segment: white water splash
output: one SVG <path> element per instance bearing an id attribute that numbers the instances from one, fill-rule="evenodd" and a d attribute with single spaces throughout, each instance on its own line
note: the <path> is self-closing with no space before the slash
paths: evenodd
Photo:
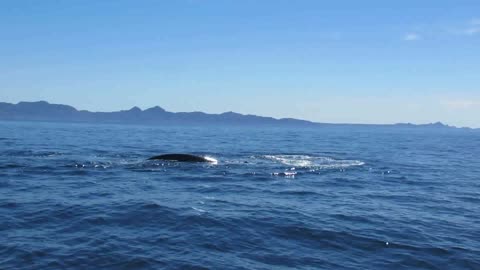
<path id="1" fill-rule="evenodd" d="M 312 158 L 312 157 L 304 155 L 265 155 L 264 158 L 278 162 L 279 162 L 286 165 L 298 167 L 309 167 L 313 165 Z"/>
<path id="2" fill-rule="evenodd" d="M 275 172 L 271 174 L 274 176 L 282 176 L 288 178 L 295 178 L 295 174 L 296 176 L 297 172 L 292 172 L 286 171 L 284 172 Z"/>
<path id="3" fill-rule="evenodd" d="M 217 165 L 218 164 L 218 160 L 212 157 L 206 156 L 203 157 L 209 162 L 214 165 Z"/>
<path id="4" fill-rule="evenodd" d="M 346 168 L 354 166 L 361 166 L 365 164 L 364 162 L 357 160 L 345 160 L 335 159 L 328 157 L 320 157 L 305 155 L 264 155 L 263 158 L 286 165 L 291 166 L 307 168 L 322 169 L 327 169 Z"/>

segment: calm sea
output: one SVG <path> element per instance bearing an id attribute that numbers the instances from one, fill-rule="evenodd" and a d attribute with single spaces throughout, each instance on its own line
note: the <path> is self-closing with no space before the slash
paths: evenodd
<path id="1" fill-rule="evenodd" d="M 480 269 L 480 132 L 457 130 L 440 130 L 354 127 L 286 128 L 206 127 L 163 127 L 12 122 L 0 122 L 0 269 Z M 173 152 L 202 154 L 218 159 L 218 164 L 193 164 L 145 160 L 150 156 Z"/>

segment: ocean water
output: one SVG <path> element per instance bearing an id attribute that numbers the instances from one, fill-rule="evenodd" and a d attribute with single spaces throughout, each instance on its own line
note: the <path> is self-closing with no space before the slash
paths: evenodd
<path id="1" fill-rule="evenodd" d="M 480 133 L 458 130 L 433 130 L 355 127 L 290 128 L 204 127 L 161 127 L 16 122 L 0 122 L 0 269 L 480 269 Z M 149 156 L 174 152 L 203 154 L 217 159 L 219 164 L 193 164 L 146 160 Z"/>

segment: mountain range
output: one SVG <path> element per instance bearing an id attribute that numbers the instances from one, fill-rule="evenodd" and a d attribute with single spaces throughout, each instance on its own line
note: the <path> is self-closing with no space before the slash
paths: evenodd
<path id="1" fill-rule="evenodd" d="M 68 122 L 106 123 L 142 124 L 161 125 L 252 125 L 256 126 L 260 125 L 277 126 L 308 126 L 331 125 L 349 125 L 347 124 L 335 124 L 317 123 L 309 121 L 290 118 L 274 119 L 276 118 L 251 115 L 245 115 L 233 112 L 227 112 L 219 114 L 210 114 L 202 112 L 169 112 L 158 106 L 143 110 L 137 107 L 126 110 L 111 112 L 92 112 L 84 110 L 78 110 L 72 106 L 59 104 L 51 104 L 45 101 L 39 101 L 37 102 L 20 102 L 16 104 L 0 102 L 0 120 L 15 121 L 35 121 Z M 438 122 L 437 123 L 418 125 L 411 124 L 379 125 L 374 126 L 393 126 L 410 127 L 439 128 L 455 128 Z"/>

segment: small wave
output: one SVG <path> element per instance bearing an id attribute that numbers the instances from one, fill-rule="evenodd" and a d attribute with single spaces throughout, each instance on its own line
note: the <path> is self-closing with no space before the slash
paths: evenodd
<path id="1" fill-rule="evenodd" d="M 67 166 L 68 167 L 73 167 L 79 169 L 105 169 L 109 168 L 113 166 L 113 163 L 111 162 L 91 161 L 87 161 L 83 162 L 76 162 Z"/>
<path id="2" fill-rule="evenodd" d="M 35 158 L 49 157 L 60 156 L 64 155 L 64 153 L 55 151 L 42 151 L 22 150 L 8 150 L 3 152 L 2 151 L 2 156 L 19 157 L 37 157 Z"/>
<path id="3" fill-rule="evenodd" d="M 63 153 L 54 151 L 43 151 L 39 152 L 33 153 L 33 157 L 47 157 L 60 156 L 64 155 Z"/>
<path id="4" fill-rule="evenodd" d="M 0 169 L 10 169 L 23 168 L 24 166 L 25 165 L 14 163 L 9 163 L 1 165 L 0 164 Z"/>
<path id="5" fill-rule="evenodd" d="M 192 208 L 192 209 L 200 213 L 204 213 L 208 211 L 199 208 L 193 207 Z"/>
<path id="6" fill-rule="evenodd" d="M 313 195 L 318 195 L 318 193 L 313 191 L 305 190 L 287 190 L 278 192 L 279 194 L 288 195 L 298 195 L 302 196 Z"/>
<path id="7" fill-rule="evenodd" d="M 13 157 L 28 157 L 33 155 L 33 151 L 29 150 L 5 150 L 7 151 L 3 151 L 0 153 L 2 156 Z"/>
<path id="8" fill-rule="evenodd" d="M 16 202 L 11 201 L 8 201 L 0 203 L 0 208 L 6 208 L 11 209 L 16 208 L 20 205 Z"/>

